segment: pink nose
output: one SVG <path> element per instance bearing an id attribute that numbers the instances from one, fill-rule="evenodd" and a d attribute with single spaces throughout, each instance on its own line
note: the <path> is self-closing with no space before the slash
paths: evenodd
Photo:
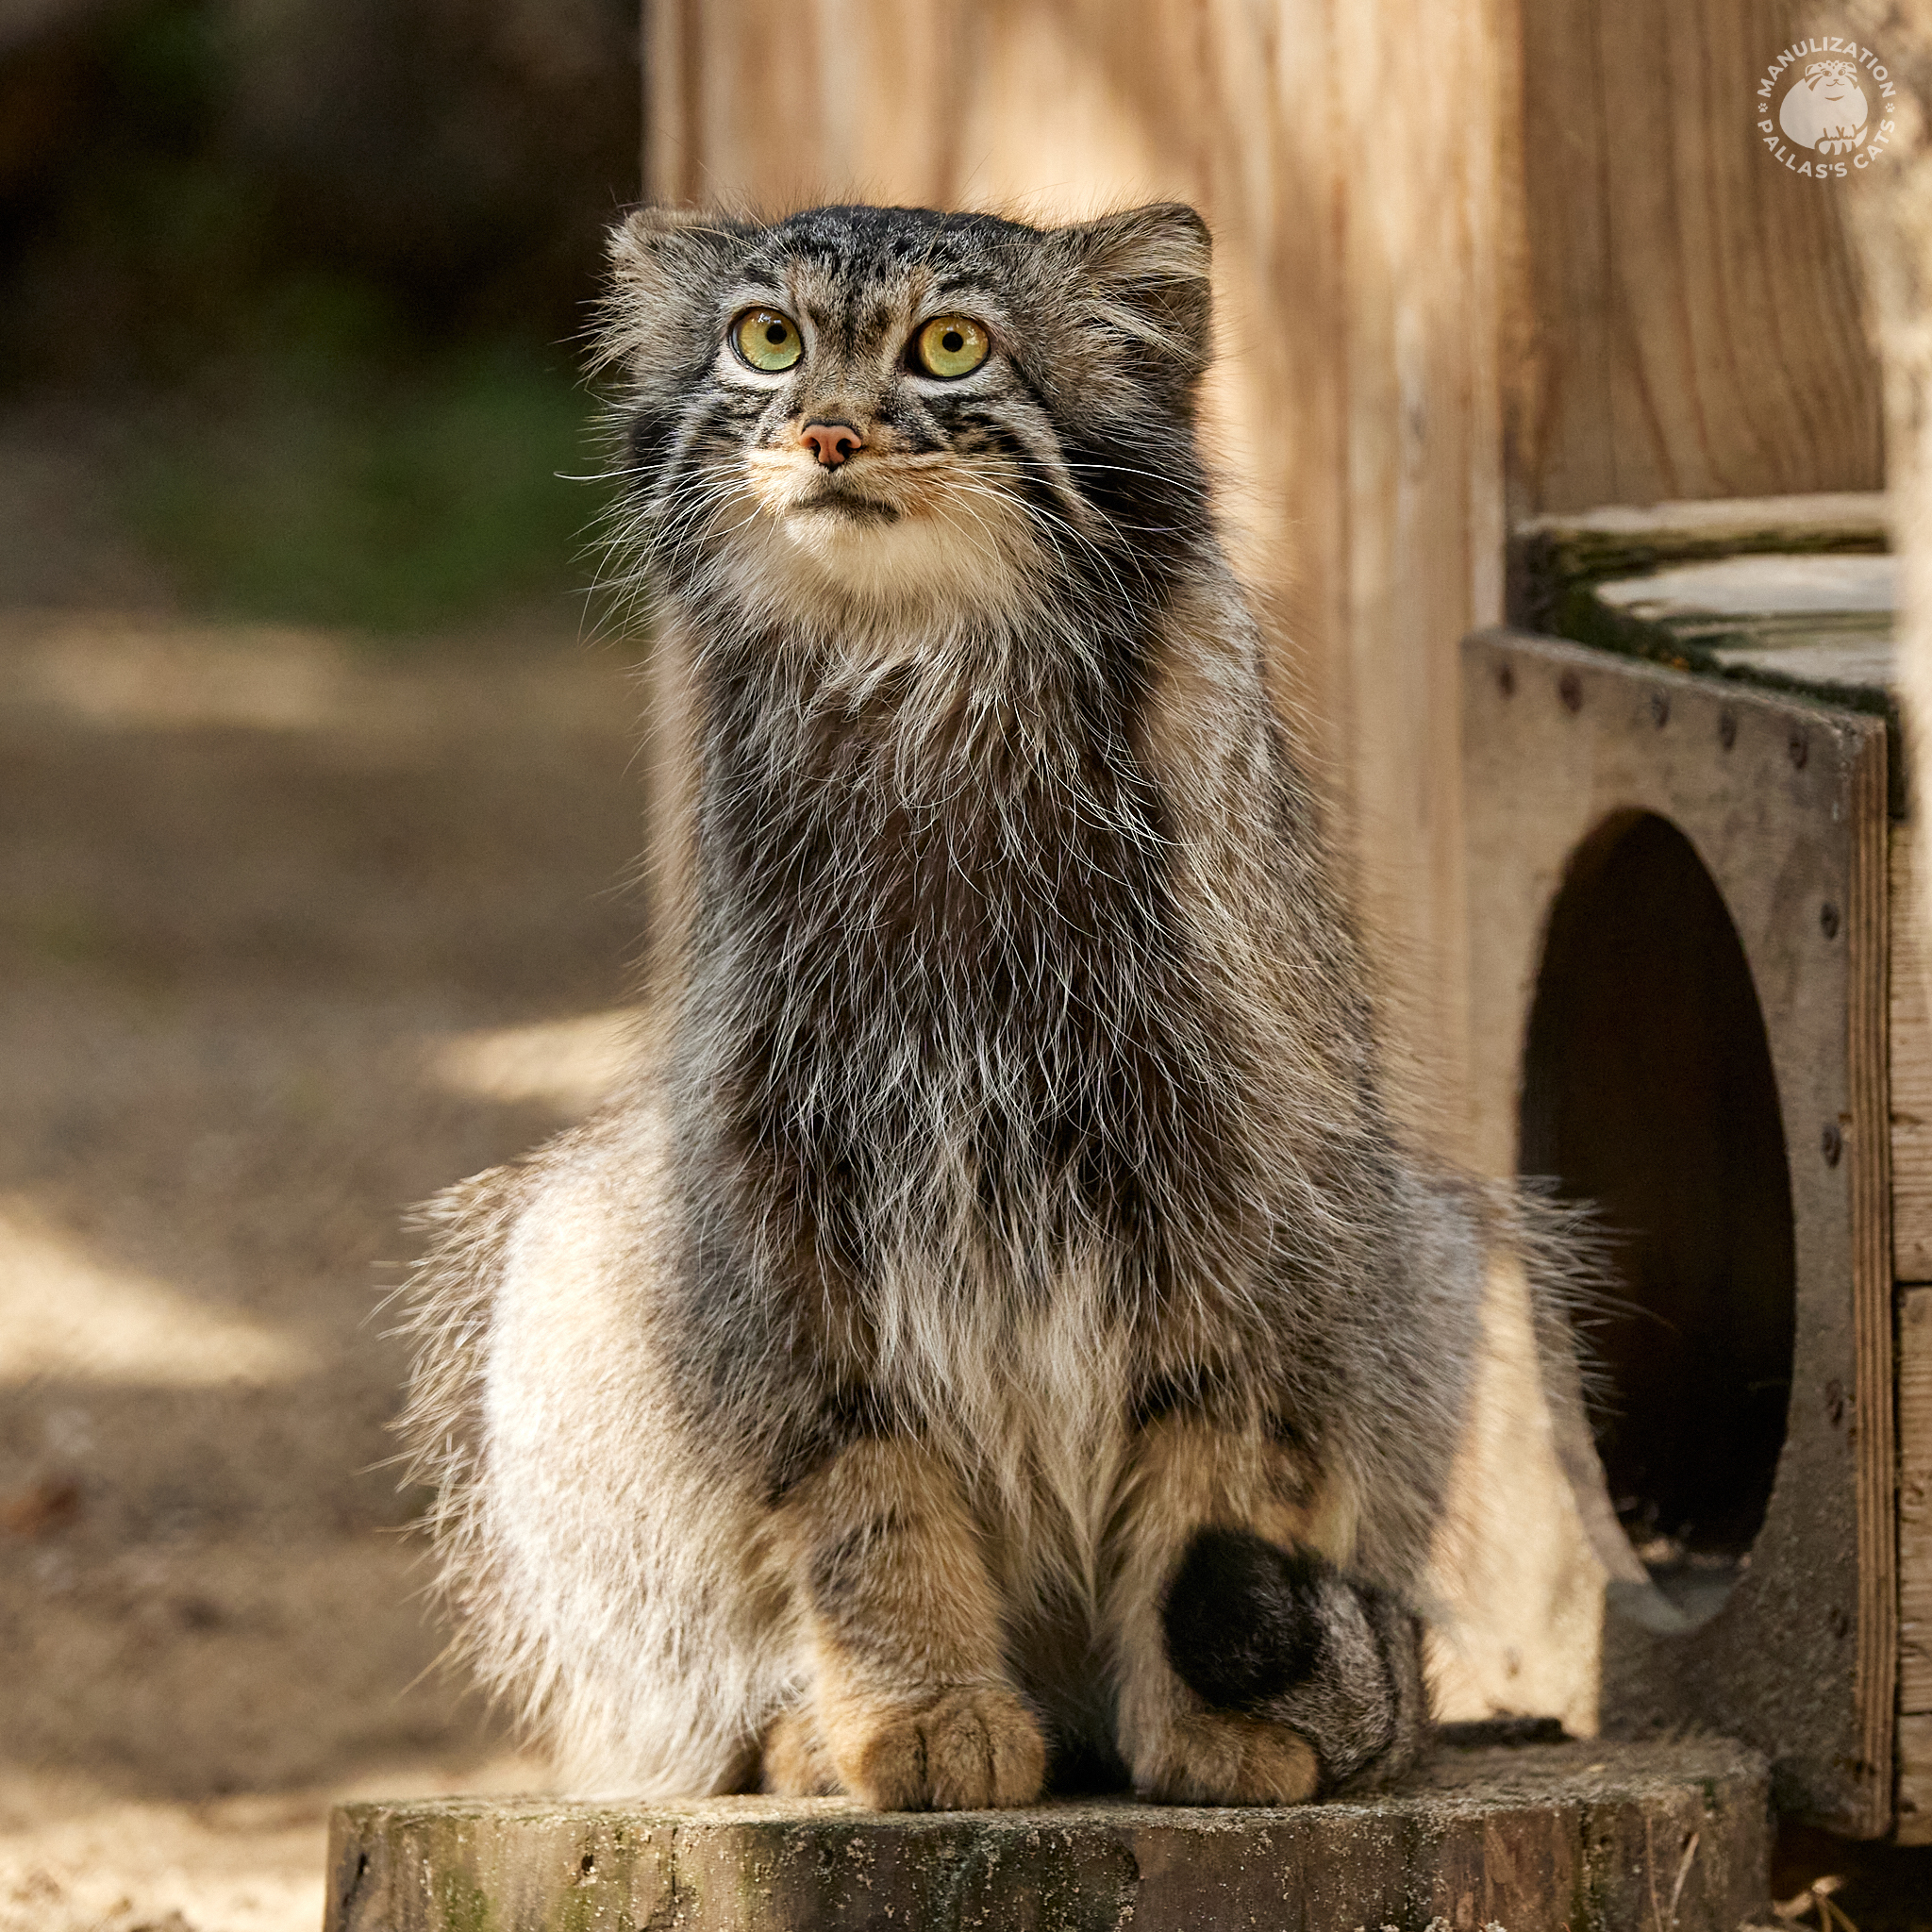
<path id="1" fill-rule="evenodd" d="M 851 425 L 836 421 L 808 423 L 800 432 L 801 442 L 812 450 L 819 464 L 823 466 L 837 466 L 863 446 L 863 440 Z"/>

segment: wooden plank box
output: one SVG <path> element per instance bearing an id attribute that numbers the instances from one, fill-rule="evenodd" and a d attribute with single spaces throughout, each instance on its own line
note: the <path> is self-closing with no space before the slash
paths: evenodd
<path id="1" fill-rule="evenodd" d="M 1603 514 L 1532 532 L 1529 614 L 1585 632 L 1591 644 L 1502 628 L 1465 641 L 1463 687 L 1474 1157 L 1488 1172 L 1545 1176 L 1559 1196 L 1593 1205 L 1612 1292 L 1577 1311 L 1591 1395 L 1580 1508 L 1605 1575 L 1600 1721 L 1626 1736 L 1705 1725 L 1748 1740 L 1771 1757 L 1779 1807 L 1850 1835 L 1932 1843 L 1932 1017 L 1909 910 L 1912 839 L 1890 704 L 1873 499 Z M 1707 582 L 1685 559 L 1715 559 Z"/>

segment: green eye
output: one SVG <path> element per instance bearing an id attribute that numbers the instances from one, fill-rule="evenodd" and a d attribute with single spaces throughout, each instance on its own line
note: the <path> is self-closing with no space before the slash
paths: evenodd
<path id="1" fill-rule="evenodd" d="M 935 377 L 949 379 L 964 376 L 979 367 L 990 354 L 991 341 L 984 328 L 971 318 L 949 314 L 925 323 L 914 340 L 915 358 L 923 372 Z"/>
<path id="2" fill-rule="evenodd" d="M 793 367 L 803 356 L 803 343 L 797 325 L 780 311 L 756 307 L 740 316 L 733 327 L 732 339 L 741 358 L 753 368 L 768 373 L 779 373 Z"/>

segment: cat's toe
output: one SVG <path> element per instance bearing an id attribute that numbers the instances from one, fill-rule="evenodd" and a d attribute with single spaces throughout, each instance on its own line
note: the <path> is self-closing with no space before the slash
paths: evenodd
<path id="1" fill-rule="evenodd" d="M 1146 1753 L 1135 1770 L 1135 1788 L 1141 1795 L 1160 1802 L 1203 1805 L 1273 1806 L 1300 1804 L 1313 1796 L 1321 1774 L 1316 1751 L 1302 1735 L 1277 1723 L 1230 1713 L 1209 1712 L 1179 1718 L 1158 1746 Z"/>
<path id="2" fill-rule="evenodd" d="M 1022 1700 L 1005 1690 L 963 1690 L 945 1692 L 924 1703 L 872 1711 L 833 1744 L 848 1790 L 862 1801 L 881 1810 L 1008 1807 L 1028 1804 L 1041 1794 L 1046 1749 L 1038 1723 Z"/>

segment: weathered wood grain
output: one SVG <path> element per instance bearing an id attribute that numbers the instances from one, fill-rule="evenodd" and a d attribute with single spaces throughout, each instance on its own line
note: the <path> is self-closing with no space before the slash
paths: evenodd
<path id="1" fill-rule="evenodd" d="M 1887 1790 L 1885 1772 L 1893 1759 L 1899 1654 L 1896 1548 L 1896 1416 L 1893 1402 L 1895 1365 L 1891 1277 L 1892 1161 L 1889 1120 L 1889 1013 L 1891 956 L 1888 733 L 1874 726 L 1848 788 L 1850 865 L 1843 936 L 1848 957 L 1845 1029 L 1850 1225 L 1849 1311 L 1856 1360 L 1854 1424 L 1858 1569 L 1856 1695 L 1868 1797 L 1862 1829 L 1882 1836 L 1895 1822 L 1895 1792 Z"/>
<path id="2" fill-rule="evenodd" d="M 1525 510 L 1570 510 L 1614 503 L 1878 488 L 1882 480 L 1881 384 L 1860 321 L 1857 275 L 1845 225 L 1852 181 L 1820 183 L 1785 170 L 1760 145 L 1750 108 L 1757 77 L 1781 47 L 1818 23 L 1785 0 L 1525 0 L 1523 9 L 1523 111 L 1531 352 L 1511 389 L 1511 448 L 1522 473 L 1515 503 Z"/>
<path id="3" fill-rule="evenodd" d="M 1894 1755 L 1899 1644 L 1896 1555 L 1896 1417 L 1893 1402 L 1895 1358 L 1891 1296 L 1892 1163 L 1889 1119 L 1889 1015 L 1891 954 L 1888 736 L 1875 728 L 1850 787 L 1852 864 L 1843 925 L 1848 962 L 1845 1023 L 1848 1104 L 1845 1129 L 1855 1154 L 1850 1162 L 1850 1316 L 1856 1357 L 1856 1438 L 1858 1589 L 1856 1690 L 1864 1763 L 1872 1769 L 1864 1829 L 1880 1836 L 1895 1824 L 1895 1791 L 1888 1791 L 1885 1773 Z"/>
<path id="4" fill-rule="evenodd" d="M 443 1932 L 487 1925 L 530 1932 L 599 1932 L 648 1925 L 699 1932 L 815 1932 L 891 1925 L 932 1931 L 1184 1932 L 1230 1925 L 1273 1932 L 1310 1926 L 1507 1924 L 1510 1932 L 1618 1932 L 1635 1926 L 1727 1932 L 1766 1913 L 1768 1782 L 1764 1762 L 1734 1744 L 1649 1745 L 1582 1744 L 1445 1754 L 1413 1788 L 1383 1799 L 1245 1811 L 1085 1802 L 1020 1812 L 880 1816 L 835 1800 L 724 1799 L 676 1807 L 538 1800 L 343 1806 L 332 1821 L 326 1932 Z"/>
<path id="5" fill-rule="evenodd" d="M 1747 498 L 1697 499 L 1600 507 L 1582 511 L 1543 513 L 1524 521 L 1517 534 L 1544 540 L 1552 548 L 1552 565 L 1560 575 L 1608 576 L 1659 563 L 1745 554 L 1875 553 L 1890 548 L 1890 501 L 1883 491 L 1848 491 Z"/>
<path id="6" fill-rule="evenodd" d="M 1893 1274 L 1902 1282 L 1932 1282 L 1932 1002 L 1914 914 L 1913 828 L 1895 824 L 1891 833 L 1890 869 L 1892 922 L 1890 1027 Z"/>
<path id="7" fill-rule="evenodd" d="M 1932 1718 L 1932 1287 L 1905 1290 L 1899 1301 L 1899 1484 L 1898 1506 L 1901 1660 L 1899 1701 L 1902 1715 Z M 1919 1770 L 1932 1781 L 1932 1749 Z M 1927 1805 L 1924 1827 L 1932 1832 L 1932 1805 Z M 1901 1737 L 1901 1761 L 1909 1755 Z"/>

